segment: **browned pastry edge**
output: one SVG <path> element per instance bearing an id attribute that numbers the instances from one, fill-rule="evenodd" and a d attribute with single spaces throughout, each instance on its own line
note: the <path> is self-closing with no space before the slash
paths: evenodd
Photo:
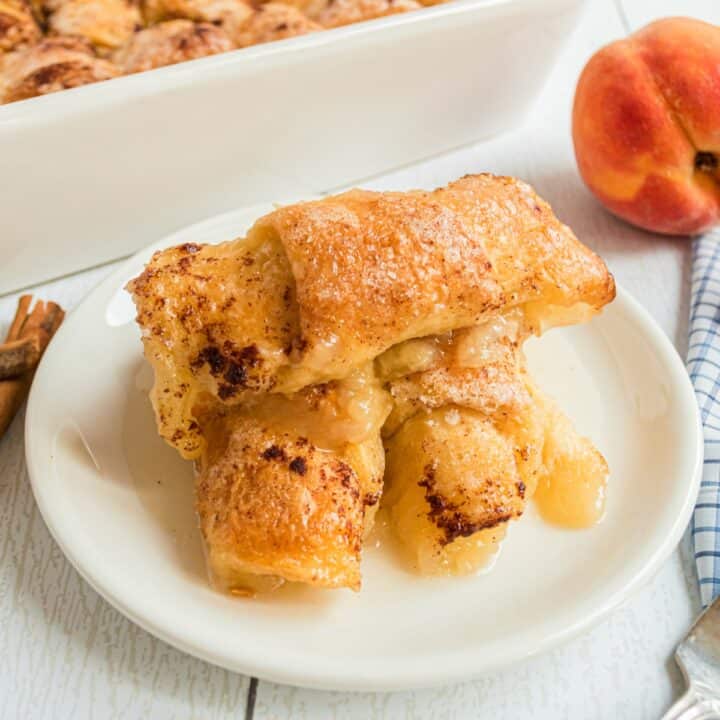
<path id="1" fill-rule="evenodd" d="M 105 60 L 95 57 L 91 46 L 82 38 L 59 37 L 44 39 L 32 47 L 6 55 L 1 64 L 0 85 L 0 102 L 12 102 L 117 77 L 120 73 L 114 65 Z"/>
<path id="2" fill-rule="evenodd" d="M 294 6 L 276 2 L 269 2 L 258 6 L 252 14 L 234 29 L 233 38 L 238 48 L 243 48 L 255 45 L 285 39 L 302 35 L 322 29 L 320 25 L 309 18 Z"/>
<path id="3" fill-rule="evenodd" d="M 349 587 L 356 590 L 360 588 L 360 558 L 366 510 L 375 503 L 364 488 L 377 485 L 377 478 L 363 482 L 349 460 L 341 454 L 319 449 L 305 437 L 273 428 L 251 418 L 235 414 L 213 421 L 207 454 L 201 460 L 196 491 L 196 505 L 212 571 L 217 581 L 227 590 L 241 590 L 251 585 L 248 575 L 278 575 L 290 581 L 300 581 L 327 587 Z M 382 474 L 382 464 L 376 470 Z"/>
<path id="4" fill-rule="evenodd" d="M 3 52 L 9 52 L 22 49 L 38 41 L 41 37 L 41 30 L 33 15 L 31 6 L 24 0 L 0 0 L 0 58 Z"/>
<path id="5" fill-rule="evenodd" d="M 229 36 L 221 27 L 208 23 L 177 19 L 162 22 L 141 30 L 133 35 L 126 43 L 114 53 L 113 60 L 124 73 L 128 74 L 150 70 L 156 68 L 233 50 L 233 44 Z"/>
<path id="6" fill-rule="evenodd" d="M 332 28 L 410 11 L 421 9 L 422 5 L 415 0 L 328 0 L 321 8 L 317 10 L 310 16 L 325 28 Z"/>

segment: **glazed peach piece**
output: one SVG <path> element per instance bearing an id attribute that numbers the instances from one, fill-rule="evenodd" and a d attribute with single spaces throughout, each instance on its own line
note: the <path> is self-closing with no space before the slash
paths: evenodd
<path id="1" fill-rule="evenodd" d="M 573 111 L 573 139 L 580 173 L 590 189 L 607 208 L 620 217 L 642 228 L 663 234 L 694 235 L 710 229 L 720 218 L 720 27 L 687 18 L 669 18 L 652 23 L 630 37 L 604 47 L 591 58 L 579 79 Z"/>

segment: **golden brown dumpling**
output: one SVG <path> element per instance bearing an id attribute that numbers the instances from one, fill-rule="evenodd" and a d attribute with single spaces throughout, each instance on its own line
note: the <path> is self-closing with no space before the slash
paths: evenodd
<path id="1" fill-rule="evenodd" d="M 52 11 L 49 17 L 48 26 L 51 34 L 84 37 L 90 41 L 100 54 L 106 55 L 122 44 L 137 30 L 142 26 L 142 19 L 138 6 L 131 0 L 56 0 L 56 4 L 51 7 Z"/>
<path id="2" fill-rule="evenodd" d="M 328 0 L 283 0 L 282 4 L 294 7 L 310 18 L 314 18 L 315 15 L 323 9 L 327 1 Z M 261 5 L 266 4 L 274 0 L 261 0 L 256 4 Z"/>
<path id="3" fill-rule="evenodd" d="M 262 5 L 236 29 L 233 39 L 239 48 L 290 38 L 309 33 L 321 29 L 319 25 L 308 18 L 294 6 L 276 2 L 269 2 Z"/>
<path id="4" fill-rule="evenodd" d="M 33 15 L 31 7 L 25 0 L 0 0 L 0 57 L 5 52 L 22 49 L 38 41 L 41 36 L 41 30 Z"/>
<path id="5" fill-rule="evenodd" d="M 196 493 L 198 514 L 213 578 L 220 587 L 238 593 L 251 593 L 277 586 L 283 579 L 328 587 L 359 588 L 362 540 L 371 526 L 381 496 L 384 456 L 379 430 L 390 407 L 388 395 L 381 390 L 369 367 L 345 380 L 312 387 L 292 397 L 270 396 L 256 405 L 210 415 L 210 419 L 200 419 L 208 443 L 200 459 Z"/>
<path id="6" fill-rule="evenodd" d="M 79 38 L 57 38 L 45 38 L 36 45 L 25 50 L 9 54 L 0 60 L 0 103 L 7 103 L 55 92 L 117 77 L 121 73 L 112 63 L 96 57 L 91 46 L 85 41 Z"/>
<path id="7" fill-rule="evenodd" d="M 290 267 L 279 240 L 258 237 L 252 240 L 234 241 L 213 246 L 188 243 L 156 253 L 143 273 L 129 285 L 138 310 L 137 320 L 142 328 L 146 356 L 155 370 L 155 382 L 151 395 L 161 436 L 186 458 L 193 459 L 201 453 L 204 441 L 194 411 L 199 393 L 206 393 L 227 404 L 235 404 L 275 388 L 278 371 L 287 361 L 286 351 L 299 331 Z M 207 280 L 200 286 L 197 281 L 203 277 Z"/>
<path id="8" fill-rule="evenodd" d="M 473 328 L 457 331 L 445 338 L 428 338 L 389 350 L 378 361 L 396 405 L 384 429 L 387 458 L 385 506 L 389 508 L 392 528 L 409 553 L 412 563 L 425 574 L 468 574 L 484 566 L 492 557 L 509 521 L 520 517 L 536 491 L 543 515 L 552 522 L 582 528 L 597 522 L 603 514 L 607 467 L 601 455 L 587 439 L 580 436 L 553 403 L 543 397 L 528 378 L 521 346 L 533 329 L 520 306 Z"/>
<path id="9" fill-rule="evenodd" d="M 171 19 L 186 19 L 198 22 L 211 23 L 222 28 L 232 37 L 240 26 L 254 11 L 252 5 L 244 0 L 143 0 L 143 14 L 147 23 L 152 24 Z"/>
<path id="10" fill-rule="evenodd" d="M 419 9 L 423 6 L 415 0 L 328 0 L 322 9 L 314 11 L 313 17 L 322 27 L 331 28 L 382 17 Z"/>
<path id="11" fill-rule="evenodd" d="M 155 68 L 225 52 L 233 49 L 233 43 L 223 29 L 207 23 L 197 23 L 187 20 L 170 20 L 144 29 L 134 34 L 124 46 L 118 49 L 113 58 L 117 65 L 127 74 L 146 71 Z"/>

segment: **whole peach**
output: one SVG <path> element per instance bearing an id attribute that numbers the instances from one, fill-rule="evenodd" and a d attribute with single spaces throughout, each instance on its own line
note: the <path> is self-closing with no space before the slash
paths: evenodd
<path id="1" fill-rule="evenodd" d="M 650 24 L 631 36 L 602 48 L 590 60 L 579 78 L 573 110 L 573 139 L 579 170 L 587 186 L 611 212 L 640 227 L 663 234 L 693 235 L 707 230 L 720 220 L 720 27 L 688 18 L 668 18 Z"/>

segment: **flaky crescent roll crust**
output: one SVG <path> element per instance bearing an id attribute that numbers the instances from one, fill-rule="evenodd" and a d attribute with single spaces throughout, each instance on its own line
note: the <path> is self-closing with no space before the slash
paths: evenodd
<path id="1" fill-rule="evenodd" d="M 302 35 L 322 29 L 320 25 L 310 19 L 294 5 L 290 5 L 279 2 L 268 2 L 260 6 L 249 16 L 234 28 L 232 32 L 233 39 L 239 48 L 285 39 Z"/>
<path id="2" fill-rule="evenodd" d="M 327 28 L 331 28 L 419 9 L 423 6 L 415 0 L 328 0 L 320 10 L 316 12 L 313 16 L 321 25 Z"/>
<path id="3" fill-rule="evenodd" d="M 25 0 L 0 0 L 0 58 L 4 52 L 21 49 L 38 41 L 41 36 L 41 30 L 33 15 L 31 7 Z"/>
<path id="4" fill-rule="evenodd" d="M 142 19 L 138 6 L 131 0 L 55 0 L 56 6 L 50 15 L 48 23 L 51 34 L 83 37 L 90 41 L 101 55 L 106 55 L 124 43 L 134 32 L 142 27 Z"/>
<path id="5" fill-rule="evenodd" d="M 229 51 L 234 47 L 226 32 L 220 27 L 207 23 L 196 23 L 189 20 L 169 20 L 139 31 L 132 35 L 127 42 L 114 53 L 113 60 L 126 74 L 146 71 L 159 67 Z"/>
<path id="6" fill-rule="evenodd" d="M 466 176 L 434 192 L 436 199 L 457 214 L 472 235 L 483 238 L 483 243 L 492 263 L 493 275 L 504 290 L 503 305 L 515 305 L 535 300 L 561 308 L 570 308 L 581 303 L 596 312 L 615 297 L 615 283 L 605 264 L 596 254 L 580 243 L 571 230 L 557 219 L 549 204 L 537 195 L 529 184 L 514 178 L 480 174 Z"/>
<path id="7" fill-rule="evenodd" d="M 275 588 L 285 580 L 300 581 L 319 586 L 359 588 L 361 542 L 373 524 L 381 493 L 385 459 L 379 431 L 391 408 L 391 401 L 369 364 L 339 381 L 310 386 L 292 395 L 270 394 L 244 406 L 218 408 L 212 401 L 201 406 L 196 414 L 207 442 L 197 464 L 197 508 L 211 574 L 218 586 L 239 594 Z"/>
<path id="8" fill-rule="evenodd" d="M 96 57 L 92 48 L 88 42 L 80 38 L 47 38 L 27 49 L 8 54 L 0 60 L 0 104 L 34 97 L 117 77 L 120 73 L 116 67 L 105 60 Z"/>
<path id="9" fill-rule="evenodd" d="M 129 286 L 137 305 L 146 353 L 158 372 L 154 397 L 162 435 L 190 459 L 202 452 L 202 435 L 193 423 L 192 406 L 199 391 L 208 392 L 225 404 L 238 404 L 259 393 L 294 391 L 309 384 L 339 378 L 404 340 L 476 325 L 504 306 L 540 302 L 555 309 L 556 315 L 582 304 L 592 313 L 614 297 L 614 283 L 603 262 L 579 242 L 528 185 L 514 179 L 472 175 L 435 192 L 383 193 L 355 190 L 337 196 L 280 209 L 259 220 L 244 239 L 211 247 L 189 244 L 155 254 L 144 273 Z"/>
<path id="10" fill-rule="evenodd" d="M 142 4 L 143 16 L 148 24 L 154 24 L 165 20 L 180 19 L 186 19 L 201 22 L 214 23 L 227 30 L 226 25 L 234 28 L 253 13 L 253 8 L 251 4 L 242 0 L 144 0 Z"/>
<path id="11" fill-rule="evenodd" d="M 300 581 L 325 587 L 360 587 L 360 557 L 363 538 L 371 526 L 381 496 L 384 456 L 379 430 L 389 408 L 389 399 L 378 388 L 372 412 L 374 419 L 367 427 L 358 426 L 348 415 L 348 404 L 341 396 L 348 386 L 345 380 L 270 403 L 215 416 L 204 426 L 209 443 L 198 464 L 197 508 L 211 572 L 218 586 L 239 594 L 277 587 L 283 580 Z"/>
<path id="12" fill-rule="evenodd" d="M 338 196 L 280 209 L 260 220 L 249 233 L 250 238 L 258 234 L 279 238 L 290 264 L 299 316 L 299 337 L 293 338 L 293 360 L 318 375 L 341 376 L 355 364 L 371 359 L 390 346 L 409 338 L 436 333 L 478 322 L 486 312 L 502 305 L 502 291 L 491 273 L 492 268 L 481 238 L 468 232 L 456 214 L 442 205 L 429 193 L 383 193 L 355 190 Z"/>

